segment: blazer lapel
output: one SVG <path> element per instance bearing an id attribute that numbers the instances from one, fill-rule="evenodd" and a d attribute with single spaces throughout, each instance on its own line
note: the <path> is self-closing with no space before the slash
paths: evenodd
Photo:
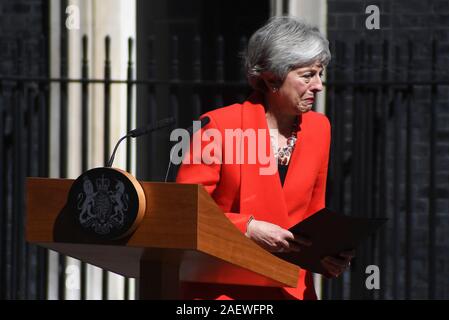
<path id="1" fill-rule="evenodd" d="M 241 171 L 240 198 L 240 209 L 241 213 L 253 215 L 257 220 L 261 220 L 277 224 L 284 228 L 288 228 L 290 225 L 287 207 L 282 188 L 277 171 L 277 163 L 273 174 L 261 174 L 261 170 L 267 169 L 268 164 L 261 164 L 260 159 L 258 155 L 262 152 L 270 153 L 270 161 L 275 161 L 270 142 L 269 132 L 265 116 L 265 110 L 258 95 L 254 95 L 242 105 L 241 127 L 243 131 L 248 130 L 254 130 L 257 138 L 256 149 L 256 164 L 248 163 L 248 140 L 244 139 L 244 162 L 240 165 Z M 265 148 L 259 143 L 258 139 L 265 139 Z M 259 136 L 259 132 L 264 134 Z"/>
<path id="2" fill-rule="evenodd" d="M 315 159 L 316 149 L 314 142 L 313 131 L 307 121 L 308 114 L 303 114 L 299 117 L 297 133 L 297 142 L 290 161 L 289 167 L 283 189 L 286 205 L 288 209 L 289 226 L 292 226 L 306 218 L 307 209 L 311 199 L 315 178 L 317 174 L 316 170 L 317 166 L 316 164 L 319 159 Z M 299 196 L 302 201 L 297 201 Z"/>

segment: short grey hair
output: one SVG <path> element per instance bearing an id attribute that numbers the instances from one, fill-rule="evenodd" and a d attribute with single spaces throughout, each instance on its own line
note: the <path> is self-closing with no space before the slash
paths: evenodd
<path id="1" fill-rule="evenodd" d="M 246 73 L 249 83 L 254 89 L 265 92 L 267 90 L 266 86 L 261 78 L 261 74 L 268 71 L 275 75 L 279 86 L 284 81 L 288 73 L 293 69 L 307 66 L 317 62 L 325 66 L 329 63 L 331 56 L 329 49 L 329 42 L 319 31 L 317 27 L 308 24 L 298 18 L 285 16 L 278 16 L 270 18 L 268 22 L 254 33 L 249 40 L 247 48 L 243 55 Z"/>

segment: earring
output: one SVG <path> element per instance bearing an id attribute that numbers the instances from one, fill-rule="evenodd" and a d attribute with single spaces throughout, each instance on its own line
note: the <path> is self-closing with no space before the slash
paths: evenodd
<path id="1" fill-rule="evenodd" d="M 279 90 L 278 89 L 277 87 L 272 87 L 272 92 L 275 93 Z"/>

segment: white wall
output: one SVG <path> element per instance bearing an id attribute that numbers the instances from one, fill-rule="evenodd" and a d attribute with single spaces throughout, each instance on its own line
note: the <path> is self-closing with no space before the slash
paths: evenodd
<path id="1" fill-rule="evenodd" d="M 68 77 L 77 79 L 81 78 L 82 40 L 83 34 L 88 36 L 88 51 L 89 77 L 100 79 L 104 78 L 104 68 L 105 48 L 104 39 L 108 34 L 111 38 L 111 78 L 126 80 L 128 55 L 128 37 L 136 38 L 136 0 L 70 0 L 68 4 L 76 7 L 79 11 L 79 28 L 67 30 L 68 36 Z M 68 98 L 68 178 L 77 178 L 81 173 L 81 85 L 73 83 L 69 85 Z M 103 166 L 103 131 L 104 87 L 100 84 L 89 85 L 89 155 L 88 168 Z M 126 132 L 126 85 L 111 85 L 111 131 L 110 146 L 111 152 L 115 142 Z M 50 176 L 58 178 L 59 172 L 59 85 L 54 84 L 51 88 Z M 56 78 L 60 76 L 60 26 L 66 23 L 61 23 L 59 14 L 60 8 L 60 0 L 51 0 L 50 5 L 50 46 L 51 76 Z M 87 274 L 88 280 L 87 299 L 101 299 L 101 282 L 102 274 L 101 270 L 92 266 L 88 266 Z M 110 290 L 108 295 L 108 299 L 122 299 L 124 290 L 124 278 L 108 272 Z M 49 259 L 50 268 L 49 299 L 57 299 L 57 255 L 52 253 Z M 78 286 L 69 281 L 66 291 L 67 299 L 79 299 L 80 291 Z M 68 257 L 66 271 L 73 280 L 73 272 L 80 268 L 80 261 Z M 123 144 L 116 156 L 114 167 L 125 168 L 125 144 Z M 134 282 L 129 289 L 133 296 Z M 135 61 L 135 44 L 133 61 Z"/>

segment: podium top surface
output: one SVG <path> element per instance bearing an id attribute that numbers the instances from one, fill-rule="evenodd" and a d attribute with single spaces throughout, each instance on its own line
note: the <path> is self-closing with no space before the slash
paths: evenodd
<path id="1" fill-rule="evenodd" d="M 183 279 L 189 281 L 232 283 L 239 280 L 232 280 L 234 274 L 240 274 L 239 279 L 246 279 L 248 284 L 296 287 L 299 273 L 299 267 L 276 257 L 260 247 L 241 233 L 224 214 L 201 185 L 152 182 L 140 182 L 145 196 L 146 208 L 144 217 L 133 233 L 124 238 L 107 242 L 84 238 L 69 228 L 62 231 L 67 237 L 62 241 L 54 237 L 58 219 L 67 202 L 67 195 L 74 180 L 69 179 L 27 178 L 27 212 L 26 235 L 27 241 L 46 247 L 128 277 L 138 277 L 141 260 L 182 261 Z"/>

